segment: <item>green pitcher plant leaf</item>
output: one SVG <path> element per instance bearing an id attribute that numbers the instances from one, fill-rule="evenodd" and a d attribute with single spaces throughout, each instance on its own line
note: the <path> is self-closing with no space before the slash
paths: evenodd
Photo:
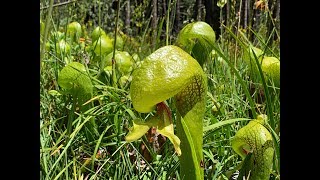
<path id="1" fill-rule="evenodd" d="M 276 87 L 280 87 L 280 60 L 275 57 L 271 57 L 265 56 L 262 61 L 262 70 L 271 81 L 272 79 L 272 81 Z"/>
<path id="2" fill-rule="evenodd" d="M 83 64 L 82 64 L 78 62 L 71 62 L 66 66 L 62 69 L 58 77 L 58 84 L 65 90 L 71 94 L 92 94 L 93 90 L 93 86 L 90 78 Z"/>
<path id="3" fill-rule="evenodd" d="M 248 66 L 249 70 L 252 71 L 250 70 L 254 71 L 253 73 L 257 74 L 258 72 L 258 68 L 256 67 L 255 58 L 256 56 L 258 59 L 260 63 L 263 57 L 264 53 L 261 49 L 260 49 L 250 45 L 244 52 L 243 59 Z"/>
<path id="4" fill-rule="evenodd" d="M 203 139 L 203 119 L 205 111 L 205 107 L 207 88 L 207 82 L 206 77 L 199 63 L 185 51 L 178 47 L 173 45 L 169 45 L 160 48 L 144 59 L 144 63 L 133 72 L 132 76 L 132 80 L 130 88 L 130 94 L 133 106 L 135 110 L 141 113 L 149 113 L 156 109 L 157 114 L 144 122 L 140 120 L 134 120 L 133 127 L 125 139 L 129 141 L 135 140 L 141 137 L 151 127 L 156 127 L 159 133 L 167 137 L 173 143 L 180 160 L 180 176 L 185 179 L 203 179 L 203 155 L 202 151 Z M 171 119 L 171 111 L 163 102 L 170 98 L 173 98 L 177 109 L 176 119 L 177 135 L 174 134 L 173 122 Z"/>
<path id="5" fill-rule="evenodd" d="M 68 24 L 67 29 L 67 33 L 70 37 L 72 41 L 74 41 L 78 42 L 78 41 L 82 34 L 82 31 L 80 23 L 76 22 L 71 22 L 73 23 Z"/>
<path id="6" fill-rule="evenodd" d="M 122 75 L 129 75 L 132 70 L 133 66 L 133 62 L 134 62 L 132 57 L 128 52 L 124 51 L 120 51 L 116 50 L 115 53 L 116 67 Z M 103 67 L 106 66 L 112 66 L 112 62 L 113 52 L 109 53 L 103 61 L 104 65 Z"/>
<path id="7" fill-rule="evenodd" d="M 106 54 L 107 54 L 113 51 L 113 46 L 112 41 L 110 37 L 106 35 L 101 35 L 97 40 L 92 43 L 95 54 L 100 56 Z"/>
<path id="8" fill-rule="evenodd" d="M 51 37 L 50 35 L 51 41 L 56 42 L 60 41 L 65 39 L 65 34 L 59 31 L 55 31 L 51 32 Z"/>
<path id="9" fill-rule="evenodd" d="M 123 48 L 125 44 L 124 45 L 125 42 L 122 37 L 122 36 L 117 33 L 116 37 L 117 39 L 116 46 L 116 50 L 121 50 L 119 51 L 123 50 Z M 114 42 L 114 38 L 111 38 L 112 42 L 113 44 Z M 112 37 L 114 37 L 113 35 Z"/>
<path id="10" fill-rule="evenodd" d="M 91 36 L 92 42 L 96 41 L 96 39 L 97 41 L 99 37 L 103 35 L 106 35 L 105 31 L 101 28 L 98 26 L 92 31 Z"/>
<path id="11" fill-rule="evenodd" d="M 271 133 L 267 129 L 264 125 L 267 119 L 266 115 L 260 115 L 254 120 L 250 121 L 247 125 L 243 127 L 237 132 L 232 141 L 232 147 L 235 152 L 241 156 L 243 160 L 241 169 L 240 174 L 247 177 L 250 171 L 250 179 L 268 180 L 270 178 L 270 174 L 272 169 L 274 152 L 273 141 Z M 250 158 L 246 157 L 250 154 Z"/>
<path id="12" fill-rule="evenodd" d="M 214 45 L 216 36 L 215 37 L 215 33 L 210 25 L 204 22 L 200 21 L 196 22 L 195 22 L 187 24 L 179 33 L 177 38 L 176 45 L 183 49 L 184 50 L 197 60 L 202 67 L 203 63 L 207 60 L 213 49 L 212 46 Z"/>
<path id="13" fill-rule="evenodd" d="M 69 54 L 70 52 L 70 45 L 62 39 L 62 40 L 56 43 L 56 50 L 57 54 Z"/>
<path id="14" fill-rule="evenodd" d="M 265 56 L 263 51 L 260 49 L 250 45 L 244 52 L 244 54 L 243 58 L 249 69 L 253 74 L 253 75 L 258 76 L 259 72 L 255 58 L 256 59 L 257 57 L 257 59 L 260 64 L 262 72 L 264 73 L 266 77 L 274 83 L 275 87 L 280 87 L 280 61 L 278 58 L 274 57 Z"/>

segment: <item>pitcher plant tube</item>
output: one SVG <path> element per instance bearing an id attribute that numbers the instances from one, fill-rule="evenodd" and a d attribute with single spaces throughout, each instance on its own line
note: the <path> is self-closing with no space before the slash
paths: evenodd
<path id="1" fill-rule="evenodd" d="M 68 117 L 68 121 L 67 130 L 69 136 L 71 132 L 72 122 L 74 118 L 74 112 L 76 111 L 76 107 L 79 107 L 80 112 L 84 112 L 87 110 L 91 108 L 91 104 L 83 105 L 83 104 L 91 98 L 93 93 L 93 85 L 84 65 L 78 62 L 71 62 L 60 71 L 58 78 L 58 82 L 59 86 L 63 89 L 62 94 L 70 94 L 72 97 L 73 102 L 70 111 L 71 112 L 69 116 Z M 92 131 L 93 132 L 97 133 L 96 126 L 94 119 L 93 117 L 91 120 L 91 126 L 89 127 Z"/>
<path id="2" fill-rule="evenodd" d="M 203 119 L 204 115 L 207 89 L 207 82 L 206 77 L 199 63 L 191 56 L 179 47 L 172 45 L 168 45 L 160 48 L 147 57 L 145 59 L 141 66 L 134 71 L 130 89 L 130 93 L 134 109 L 141 113 L 148 113 L 156 109 L 156 115 L 149 118 L 145 121 L 138 119 L 133 120 L 133 127 L 126 137 L 126 141 L 130 142 L 136 140 L 141 137 L 152 127 L 156 127 L 159 133 L 169 138 L 173 145 L 180 159 L 180 177 L 183 179 L 203 179 L 203 155 L 202 151 L 203 139 Z M 168 106 L 163 102 L 172 97 L 173 97 L 177 111 L 176 118 L 177 135 L 174 134 L 172 116 Z"/>
<path id="3" fill-rule="evenodd" d="M 273 163 L 274 149 L 272 135 L 264 125 L 266 123 L 267 117 L 266 115 L 258 115 L 256 120 L 251 120 L 248 124 L 240 129 L 236 134 L 232 141 L 232 147 L 235 152 L 240 155 L 242 159 L 243 159 L 239 176 L 240 180 L 244 175 L 247 179 L 248 175 L 250 180 L 269 180 L 271 171 Z"/>
<path id="4" fill-rule="evenodd" d="M 198 61 L 201 66 L 206 62 L 210 55 L 214 45 L 215 41 L 216 38 L 215 33 L 211 26 L 205 22 L 199 21 L 187 24 L 179 33 L 177 38 L 176 45 L 180 47 L 188 53 Z"/>

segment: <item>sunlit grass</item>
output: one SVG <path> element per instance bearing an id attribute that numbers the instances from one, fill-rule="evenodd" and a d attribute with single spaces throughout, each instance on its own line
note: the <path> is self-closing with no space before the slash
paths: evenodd
<path id="1" fill-rule="evenodd" d="M 56 45 L 58 40 L 49 36 L 47 41 L 51 46 L 51 50 L 47 51 L 43 56 L 40 84 L 40 179 L 156 179 L 179 179 L 179 160 L 168 140 L 162 142 L 159 154 L 154 147 L 154 143 L 146 136 L 139 140 L 131 143 L 125 143 L 124 138 L 132 124 L 133 119 L 137 118 L 145 119 L 153 113 L 141 114 L 133 109 L 130 97 L 130 81 L 123 86 L 114 87 L 111 83 L 110 77 L 104 74 L 98 77 L 99 64 L 93 62 L 94 56 L 93 52 L 82 49 L 75 43 L 70 43 L 71 48 L 69 54 L 63 52 L 58 54 Z M 275 139 L 279 140 L 275 142 L 275 150 L 277 155 L 274 159 L 273 179 L 279 179 L 280 117 L 280 94 L 279 89 L 271 85 L 261 74 L 253 80 L 247 66 L 243 60 L 244 45 L 249 42 L 241 35 L 236 35 L 227 29 L 223 32 L 229 36 L 224 36 L 223 44 L 218 40 L 215 49 L 217 56 L 210 58 L 204 67 L 208 82 L 208 89 L 203 136 L 204 170 L 205 179 L 225 179 L 234 172 L 241 161 L 240 157 L 232 150 L 230 141 L 238 130 L 245 125 L 258 114 L 267 114 L 269 118 L 270 129 Z M 65 58 L 73 56 L 73 60 L 85 64 L 94 85 L 94 92 L 91 98 L 87 99 L 91 107 L 83 112 L 78 109 L 81 104 L 74 104 L 72 95 L 62 94 L 53 94 L 51 90 L 62 92 L 57 82 L 59 72 L 66 64 Z M 140 37 L 134 37 L 140 47 L 138 48 L 128 41 L 123 48 L 131 54 L 136 53 L 142 59 L 152 53 L 152 48 L 146 34 L 150 27 L 146 27 Z M 263 49 L 267 49 L 269 54 L 279 57 L 279 48 L 277 44 L 267 47 L 269 37 L 263 37 L 258 33 L 254 32 L 260 42 L 256 45 Z M 174 122 L 176 112 L 173 101 L 169 99 L 167 101 L 172 110 Z M 166 39 L 160 40 L 160 36 L 158 36 L 156 47 L 164 46 Z M 58 28 L 60 22 L 53 22 L 51 32 Z M 68 119 L 71 120 L 70 133 L 68 133 Z M 97 126 L 91 126 L 92 119 Z M 238 42 L 237 50 L 234 42 Z M 159 24 L 160 28 L 166 24 Z M 67 43 L 68 37 L 64 36 Z M 264 101 L 260 100 L 263 95 Z"/>

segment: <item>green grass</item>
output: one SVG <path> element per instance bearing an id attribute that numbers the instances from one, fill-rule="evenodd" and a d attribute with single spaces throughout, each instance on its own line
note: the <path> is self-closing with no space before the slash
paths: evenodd
<path id="1" fill-rule="evenodd" d="M 130 81 L 123 86 L 114 87 L 111 83 L 109 75 L 102 75 L 97 79 L 96 76 L 99 71 L 99 64 L 93 62 L 93 52 L 81 49 L 76 43 L 70 44 L 71 48 L 70 54 L 57 54 L 55 45 L 57 41 L 49 37 L 47 41 L 53 47 L 43 55 L 40 83 L 40 95 L 41 99 L 40 106 L 40 179 L 47 179 L 143 179 L 179 179 L 179 161 L 170 142 L 166 140 L 161 148 L 162 153 L 157 153 L 153 147 L 154 143 L 149 143 L 147 136 L 135 142 L 125 143 L 124 138 L 132 124 L 132 120 L 138 117 L 144 119 L 151 115 L 139 113 L 133 109 L 130 97 Z M 272 179 L 280 179 L 280 166 L 279 155 L 280 142 L 279 137 L 280 131 L 280 93 L 278 88 L 268 86 L 267 79 L 261 78 L 255 83 L 250 78 L 247 66 L 243 62 L 243 44 L 248 43 L 239 35 L 232 34 L 226 28 L 223 32 L 229 36 L 224 36 L 223 43 L 218 40 L 215 49 L 218 55 L 209 60 L 205 65 L 204 69 L 208 79 L 208 92 L 203 134 L 204 170 L 205 179 L 225 179 L 241 163 L 241 158 L 231 149 L 231 140 L 239 129 L 247 124 L 249 119 L 254 118 L 258 114 L 268 114 L 270 127 L 275 139 L 279 140 L 275 144 L 277 155 L 274 159 L 274 165 Z M 50 90 L 62 91 L 57 82 L 58 74 L 65 65 L 64 57 L 72 58 L 76 61 L 85 64 L 88 56 L 90 61 L 86 66 L 94 86 L 94 92 L 89 103 L 91 107 L 84 111 L 79 111 L 71 95 L 64 94 L 58 95 L 50 94 Z M 139 42 L 140 50 L 134 47 L 129 41 L 123 48 L 131 54 L 137 53 L 141 59 L 149 55 L 152 47 L 146 38 L 147 27 L 142 35 L 134 38 Z M 260 43 L 255 45 L 268 49 L 270 55 L 278 55 L 279 49 L 277 43 L 270 47 L 266 47 L 268 37 L 263 37 L 255 32 L 256 36 L 260 39 Z M 168 103 L 172 110 L 174 123 L 176 116 L 173 101 L 169 99 Z M 265 94 L 266 100 L 262 102 L 258 102 L 262 90 Z M 165 44 L 168 39 L 160 40 L 159 35 L 157 47 Z M 254 84 L 256 88 L 251 91 L 250 87 Z M 97 126 L 92 126 L 90 121 L 94 121 Z M 58 27 L 56 23 L 50 27 Z M 237 50 L 235 44 L 236 40 L 238 43 Z M 71 123 L 68 128 L 68 119 Z"/>

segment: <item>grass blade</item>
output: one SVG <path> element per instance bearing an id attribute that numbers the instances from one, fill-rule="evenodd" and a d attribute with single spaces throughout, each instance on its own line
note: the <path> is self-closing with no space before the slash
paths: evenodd
<path id="1" fill-rule="evenodd" d="M 204 127 L 203 130 L 203 132 L 210 131 L 208 130 L 213 130 L 213 131 L 218 129 L 224 126 L 234 124 L 232 123 L 243 121 L 248 121 L 252 119 L 244 118 L 235 118 L 237 119 L 232 119 L 221 121 L 212 125 Z"/>

